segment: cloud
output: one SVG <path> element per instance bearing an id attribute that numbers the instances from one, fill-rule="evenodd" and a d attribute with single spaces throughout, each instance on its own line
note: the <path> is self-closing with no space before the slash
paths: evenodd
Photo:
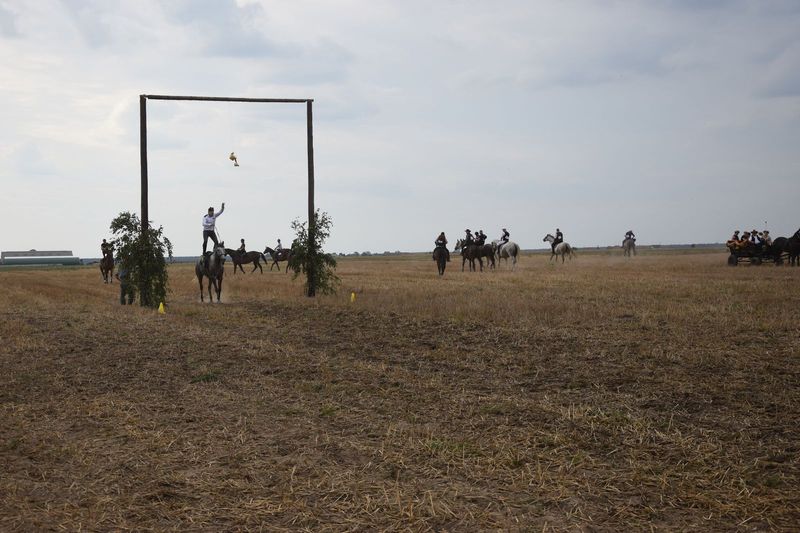
<path id="1" fill-rule="evenodd" d="M 782 53 L 769 64 L 763 80 L 760 84 L 757 94 L 762 97 L 773 98 L 793 97 L 800 96 L 800 41 L 796 41 L 784 49 Z"/>
<path id="2" fill-rule="evenodd" d="M 194 44 L 200 53 L 225 57 L 245 58 L 278 57 L 291 53 L 291 47 L 276 43 L 269 39 L 260 31 L 258 23 L 265 13 L 259 4 L 248 4 L 240 5 L 233 0 L 185 0 L 166 4 L 164 8 L 167 20 L 177 26 L 190 28 L 195 38 Z"/>
<path id="3" fill-rule="evenodd" d="M 16 24 L 16 15 L 4 3 L 0 3 L 0 36 L 5 37 L 18 37 L 20 34 Z"/>

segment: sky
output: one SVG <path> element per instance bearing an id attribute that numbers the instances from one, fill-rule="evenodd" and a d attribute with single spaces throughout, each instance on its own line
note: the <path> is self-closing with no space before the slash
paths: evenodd
<path id="1" fill-rule="evenodd" d="M 122 211 L 140 211 L 139 94 L 154 94 L 313 99 L 316 206 L 330 215 L 334 224 L 325 250 L 336 252 L 428 251 L 441 230 L 454 242 L 468 228 L 497 238 L 505 226 L 523 248 L 543 247 L 542 238 L 559 226 L 568 242 L 578 247 L 617 244 L 630 228 L 642 244 L 725 242 L 734 229 L 768 228 L 773 236 L 792 234 L 800 225 L 800 6 L 796 0 L 491 1 L 121 0 L 0 0 L 0 179 L 4 200 L 0 250 L 69 249 L 80 257 L 98 257 L 101 238 L 110 238 L 109 222 Z M 149 217 L 172 240 L 176 255 L 199 255 L 202 245 L 201 219 L 208 207 L 227 203 L 217 228 L 228 246 L 244 238 L 249 250 L 292 240 L 291 221 L 307 217 L 306 117 L 304 105 L 148 101 Z M 227 159 L 235 150 L 240 167 Z"/>

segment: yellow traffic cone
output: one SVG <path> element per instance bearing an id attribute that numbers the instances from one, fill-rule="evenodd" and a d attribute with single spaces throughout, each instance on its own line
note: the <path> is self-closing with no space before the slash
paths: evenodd
<path id="1" fill-rule="evenodd" d="M 165 303 L 161 302 L 158 309 L 158 313 L 161 314 L 165 314 L 165 309 L 164 304 Z"/>

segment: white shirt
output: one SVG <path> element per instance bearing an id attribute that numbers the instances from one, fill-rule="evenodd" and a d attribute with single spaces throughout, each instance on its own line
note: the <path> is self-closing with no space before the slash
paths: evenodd
<path id="1" fill-rule="evenodd" d="M 215 221 L 217 217 L 221 215 L 224 211 L 224 205 L 219 212 L 212 215 L 204 215 L 202 223 L 204 231 L 215 231 Z"/>

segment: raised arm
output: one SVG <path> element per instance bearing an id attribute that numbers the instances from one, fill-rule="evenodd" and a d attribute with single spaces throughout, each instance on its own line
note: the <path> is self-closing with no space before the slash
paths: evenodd
<path id="1" fill-rule="evenodd" d="M 215 214 L 215 218 L 221 215 L 224 211 L 225 207 L 225 203 L 223 202 L 222 202 L 220 210 Z"/>

